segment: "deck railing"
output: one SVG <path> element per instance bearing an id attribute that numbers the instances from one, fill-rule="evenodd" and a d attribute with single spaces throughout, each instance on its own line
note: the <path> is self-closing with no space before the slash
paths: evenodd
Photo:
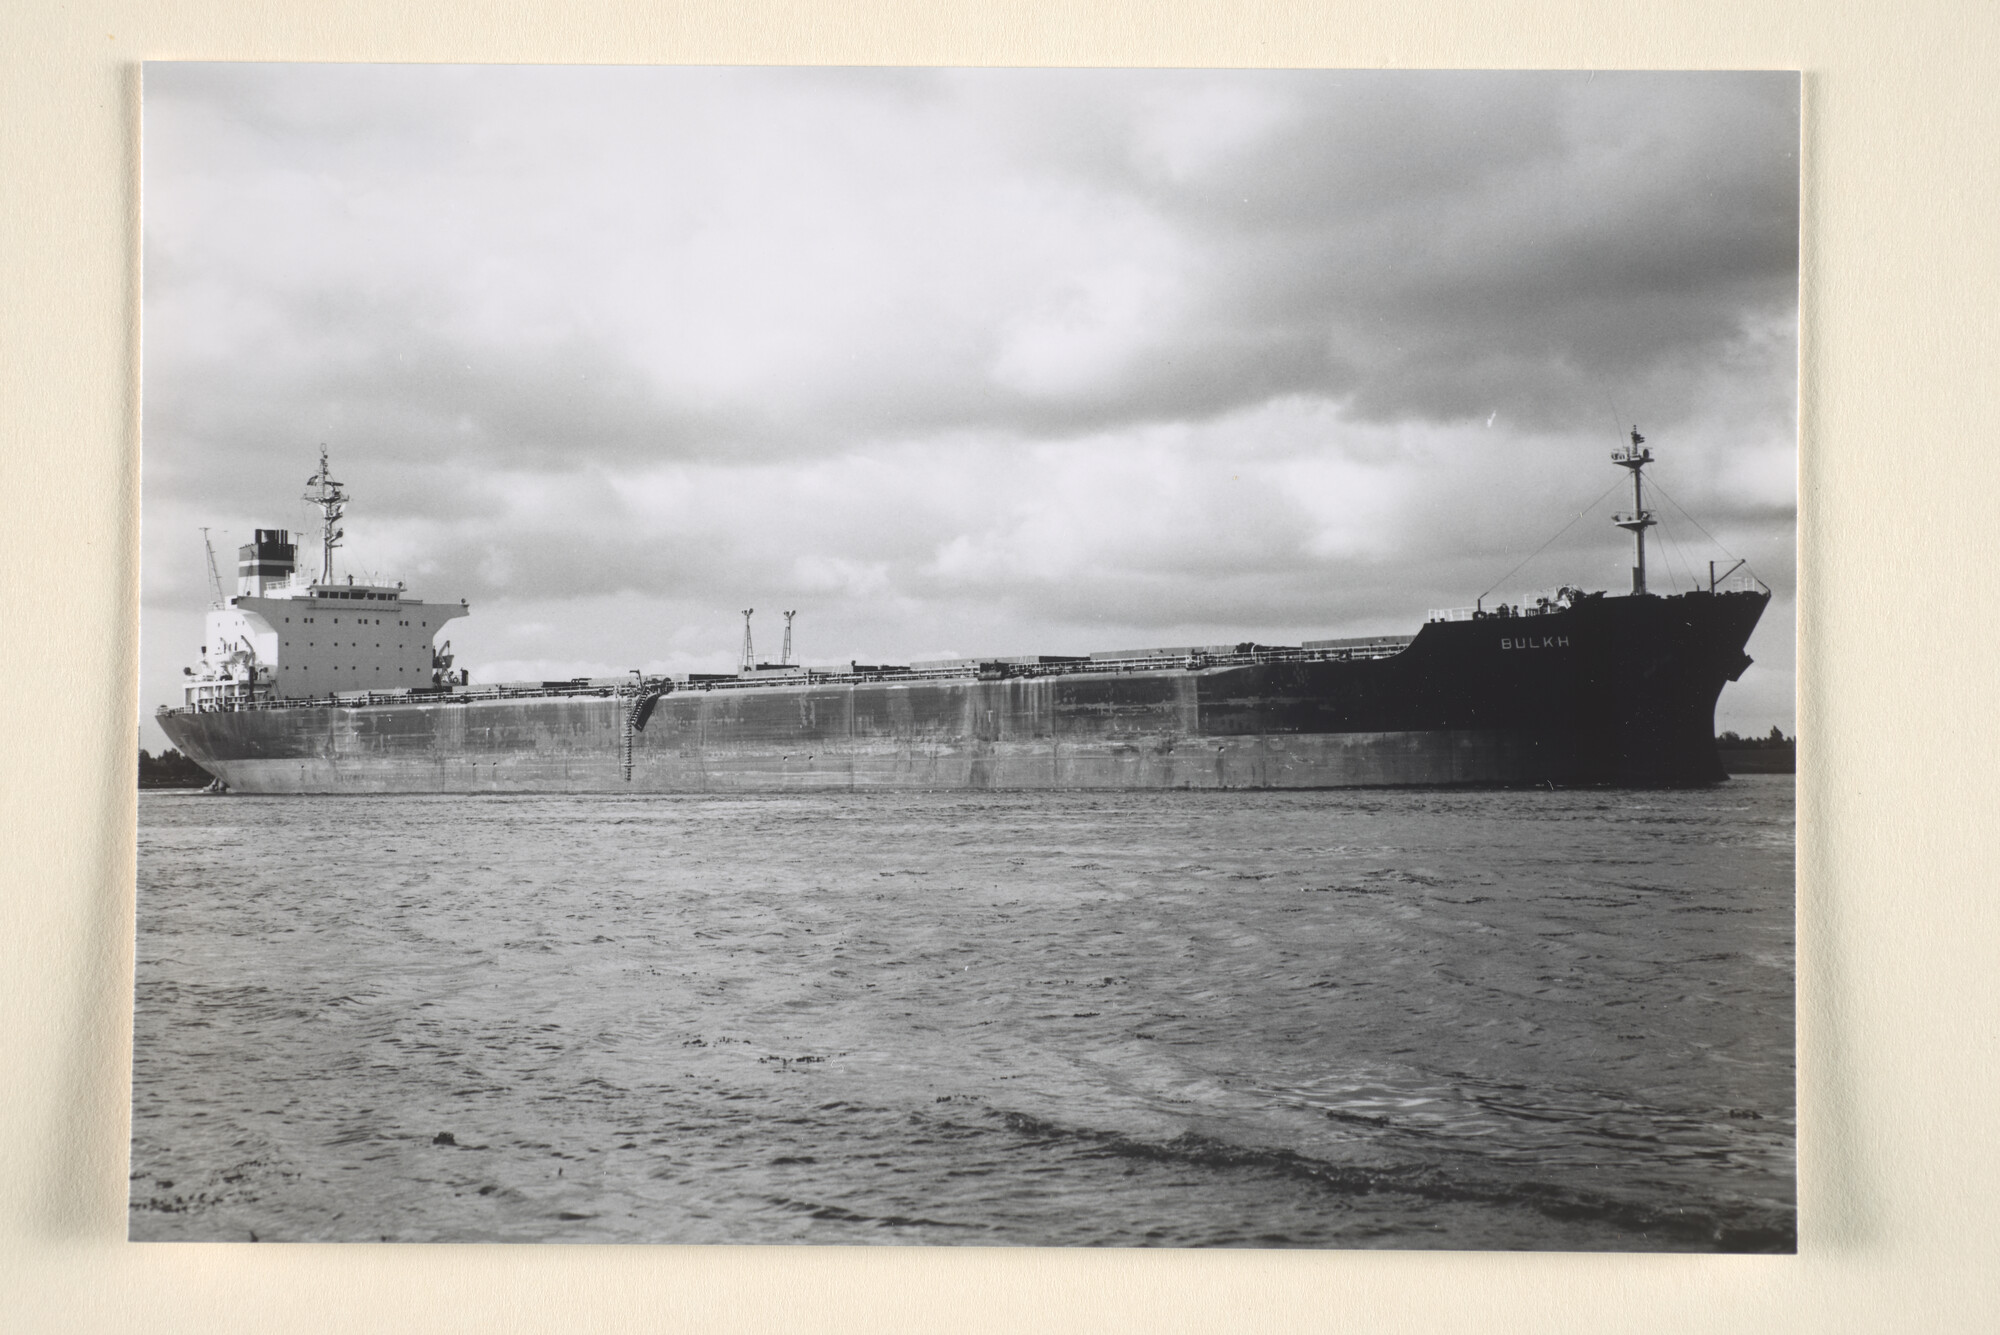
<path id="1" fill-rule="evenodd" d="M 357 708 L 424 703 L 446 705 L 509 700 L 595 698 L 632 698 L 644 693 L 756 691 L 870 684 L 909 684 L 1218 669 L 1279 664 L 1357 661 L 1388 658 L 1406 649 L 1411 637 L 1387 637 L 1378 640 L 1325 648 L 1262 647 L 1248 653 L 1194 653 L 1039 664 L 970 662 L 949 667 L 866 672 L 804 672 L 788 677 L 679 681 L 658 677 L 619 684 L 597 681 L 565 685 L 537 683 L 455 686 L 449 688 L 354 692 L 314 697 L 276 697 L 212 702 L 192 707 L 161 707 L 160 714 L 227 712 L 313 708 Z"/>

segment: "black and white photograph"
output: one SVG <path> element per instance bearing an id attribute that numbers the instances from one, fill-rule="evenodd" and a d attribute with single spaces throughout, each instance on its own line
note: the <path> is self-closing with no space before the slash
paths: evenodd
<path id="1" fill-rule="evenodd" d="M 1794 71 L 1606 72 L 151 63 L 140 91 L 140 696 L 129 1235 L 135 1241 L 620 1243 L 1789 1253 L 1797 1250 L 1795 952 L 1801 79 Z"/>

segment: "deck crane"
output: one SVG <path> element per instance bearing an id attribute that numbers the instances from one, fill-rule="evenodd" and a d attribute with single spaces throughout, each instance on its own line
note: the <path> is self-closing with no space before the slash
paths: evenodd
<path id="1" fill-rule="evenodd" d="M 201 530 L 203 536 L 207 562 L 207 570 L 211 599 L 209 606 L 211 610 L 224 608 L 226 601 L 212 543 L 209 538 L 209 529 L 205 526 Z"/>

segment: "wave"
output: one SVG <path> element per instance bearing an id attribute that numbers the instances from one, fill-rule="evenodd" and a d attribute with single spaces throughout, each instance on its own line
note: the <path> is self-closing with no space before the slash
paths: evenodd
<path id="1" fill-rule="evenodd" d="M 1751 1205 L 1736 1208 L 1693 1202 L 1662 1206 L 1554 1183 L 1529 1180 L 1498 1181 L 1450 1173 L 1433 1163 L 1370 1165 L 1340 1164 L 1284 1148 L 1243 1145 L 1189 1131 L 1165 1140 L 1149 1140 L 1114 1131 L 1068 1126 L 1026 1113 L 994 1109 L 990 1114 L 1009 1132 L 1044 1144 L 1085 1149 L 1110 1157 L 1169 1163 L 1224 1173 L 1265 1174 L 1341 1196 L 1398 1195 L 1432 1203 L 1527 1209 L 1564 1224 L 1599 1224 L 1666 1245 L 1697 1246 L 1725 1252 L 1790 1253 L 1797 1250 L 1796 1219 L 1790 1211 Z"/>

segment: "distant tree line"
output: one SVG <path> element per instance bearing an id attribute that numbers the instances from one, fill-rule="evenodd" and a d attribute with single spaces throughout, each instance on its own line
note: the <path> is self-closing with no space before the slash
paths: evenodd
<path id="1" fill-rule="evenodd" d="M 204 787 L 213 781 L 213 776 L 176 749 L 168 749 L 156 758 L 142 748 L 138 756 L 138 787 L 143 788 L 171 788 Z"/>
<path id="2" fill-rule="evenodd" d="M 1779 727 L 1774 725 L 1768 734 L 1760 737 L 1743 737 L 1732 731 L 1723 731 L 1716 739 L 1718 746 L 1746 749 L 1781 748 L 1790 747 L 1795 744 L 1795 738 L 1785 735 Z"/>

